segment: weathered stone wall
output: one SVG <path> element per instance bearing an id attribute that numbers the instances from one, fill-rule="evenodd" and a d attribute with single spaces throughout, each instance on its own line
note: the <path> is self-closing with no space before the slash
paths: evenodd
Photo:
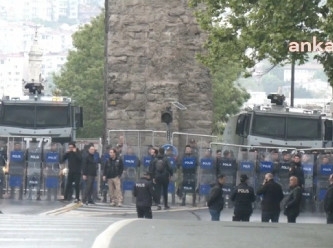
<path id="1" fill-rule="evenodd" d="M 212 89 L 209 71 L 198 63 L 194 56 L 201 51 L 205 35 L 199 28 L 191 9 L 187 7 L 187 0 L 108 0 L 107 4 L 106 15 L 108 21 L 107 34 L 107 56 L 106 61 L 107 65 L 106 72 L 107 82 L 105 90 L 106 94 L 106 129 L 143 129 L 166 130 L 166 125 L 160 121 L 161 112 L 173 101 L 178 101 L 187 107 L 187 110 L 179 110 L 172 106 L 174 120 L 171 126 L 172 131 L 188 132 L 206 134 L 210 134 L 212 126 Z"/>

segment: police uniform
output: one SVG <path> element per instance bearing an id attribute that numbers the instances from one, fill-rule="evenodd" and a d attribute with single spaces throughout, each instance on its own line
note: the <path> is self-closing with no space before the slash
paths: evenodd
<path id="1" fill-rule="evenodd" d="M 237 186 L 236 186 L 231 194 L 230 199 L 235 202 L 234 203 L 235 207 L 234 208 L 234 212 L 233 221 L 249 221 L 251 215 L 253 210 L 252 204 L 255 200 L 255 196 L 253 187 L 249 186 L 246 182 L 248 179 L 247 175 L 243 174 L 240 178 L 241 183 Z"/>
<path id="2" fill-rule="evenodd" d="M 329 186 L 324 199 L 324 209 L 326 213 L 327 217 L 327 224 L 333 224 L 333 184 L 332 182 Z M 332 175 L 331 177 L 333 177 Z"/>
<path id="3" fill-rule="evenodd" d="M 149 180 L 150 174 L 151 173 L 145 173 L 143 177 L 142 177 L 135 183 L 133 191 L 133 196 L 136 197 L 136 206 L 138 218 L 143 218 L 152 219 L 152 212 L 151 208 L 154 196 L 154 191 L 153 184 L 151 180 Z"/>

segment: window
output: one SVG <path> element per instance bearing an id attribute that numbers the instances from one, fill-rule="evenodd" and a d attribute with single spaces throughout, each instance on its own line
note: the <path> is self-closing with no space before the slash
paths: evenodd
<path id="1" fill-rule="evenodd" d="M 252 128 L 252 134 L 255 135 L 270 137 L 277 138 L 284 138 L 285 130 L 285 119 L 284 117 L 276 116 L 272 116 L 254 115 L 254 118 Z"/>
<path id="2" fill-rule="evenodd" d="M 318 119 L 296 118 L 298 117 L 289 117 L 287 120 L 287 139 L 290 140 L 303 140 L 301 139 L 311 140 L 320 139 L 321 134 L 320 131 L 320 120 Z"/>
<path id="3" fill-rule="evenodd" d="M 4 104 L 3 109 L 3 113 L 2 124 L 8 125 L 16 127 L 33 127 L 34 125 L 34 106 L 13 106 L 9 105 L 5 106 Z"/>
<path id="4" fill-rule="evenodd" d="M 37 106 L 36 117 L 36 127 L 38 128 L 57 127 L 61 127 L 68 126 L 69 124 L 69 116 L 68 107 L 66 106 Z"/>
<path id="5" fill-rule="evenodd" d="M 280 139 L 287 140 L 316 140 L 321 139 L 321 121 L 319 117 L 314 118 L 310 116 L 309 117 L 299 116 L 301 117 L 293 116 L 280 116 L 258 115 L 254 115 L 254 118 L 252 128 L 252 134 L 260 136 Z"/>
<path id="6" fill-rule="evenodd" d="M 66 127 L 70 126 L 69 110 L 68 106 L 59 105 L 55 106 L 46 106 L 48 105 L 40 106 L 36 106 L 34 103 L 29 105 L 3 105 L 2 110 L 0 124 L 13 127 L 36 128 L 49 128 Z"/>

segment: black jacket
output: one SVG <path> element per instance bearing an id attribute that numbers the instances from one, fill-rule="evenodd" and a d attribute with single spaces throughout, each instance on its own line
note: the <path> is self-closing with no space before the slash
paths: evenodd
<path id="1" fill-rule="evenodd" d="M 153 200 L 155 193 L 154 195 L 154 190 L 152 181 L 149 180 L 143 177 L 144 178 L 141 178 L 135 183 L 133 191 L 133 196 L 136 197 L 136 206 L 143 207 L 151 207 L 152 205 Z"/>
<path id="2" fill-rule="evenodd" d="M 333 213 L 333 184 L 330 184 L 326 193 L 324 200 L 324 209 L 326 213 L 331 214 Z"/>
<path id="3" fill-rule="evenodd" d="M 94 158 L 94 154 L 90 154 L 90 153 L 83 158 L 82 169 L 82 174 L 86 176 L 97 176 L 97 167 L 98 165 Z"/>
<path id="4" fill-rule="evenodd" d="M 235 206 L 234 211 L 236 213 L 251 214 L 253 210 L 252 204 L 255 200 L 255 196 L 253 187 L 249 186 L 247 183 L 243 182 L 234 188 L 234 189 L 231 194 L 230 199 L 235 202 Z"/>
<path id="5" fill-rule="evenodd" d="M 300 186 L 295 186 L 297 187 L 290 188 L 290 192 L 286 199 L 284 203 L 284 214 L 288 216 L 298 216 L 299 212 L 300 212 L 300 208 L 302 196 L 302 190 Z"/>
<path id="6" fill-rule="evenodd" d="M 173 175 L 173 171 L 168 158 L 166 156 L 162 155 L 157 155 L 153 160 L 152 165 L 149 169 L 149 171 L 151 174 L 152 178 L 163 179 L 169 179 L 169 177 Z M 164 169 L 163 171 L 159 171 L 157 170 L 156 165 L 158 160 L 162 160 L 163 161 Z"/>
<path id="7" fill-rule="evenodd" d="M 262 200 L 261 204 L 263 213 L 264 212 L 280 212 L 280 204 L 284 197 L 282 189 L 282 187 L 272 179 L 271 179 L 257 190 L 257 195 L 262 196 Z"/>
<path id="8" fill-rule="evenodd" d="M 117 177 L 121 177 L 122 173 L 123 173 L 124 167 L 122 159 L 117 157 L 114 159 L 112 159 L 111 157 L 105 161 L 104 165 L 103 176 L 104 176 L 108 179 Z"/>
<path id="9" fill-rule="evenodd" d="M 76 152 L 70 151 L 65 153 L 62 159 L 62 163 L 67 160 L 68 160 L 68 165 L 69 173 L 77 174 L 81 174 L 81 170 L 82 168 L 81 164 L 82 160 L 81 153 L 77 148 L 77 150 Z"/>
<path id="10" fill-rule="evenodd" d="M 216 185 L 211 188 L 208 198 L 207 203 L 209 209 L 217 210 L 218 211 L 222 211 L 222 210 L 224 206 L 223 190 L 222 189 L 223 185 L 219 183 L 216 184 Z"/>
<path id="11" fill-rule="evenodd" d="M 289 177 L 293 176 L 297 177 L 298 181 L 298 185 L 302 187 L 303 187 L 304 183 L 305 183 L 304 174 L 304 172 L 301 163 L 298 163 L 292 162 L 290 167 L 291 167 L 289 174 Z"/>

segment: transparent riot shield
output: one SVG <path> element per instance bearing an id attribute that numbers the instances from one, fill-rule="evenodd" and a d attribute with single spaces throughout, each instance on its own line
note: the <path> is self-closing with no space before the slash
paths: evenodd
<path id="1" fill-rule="evenodd" d="M 44 152 L 44 168 L 43 172 L 44 180 L 44 185 L 46 190 L 47 200 L 51 200 L 52 198 L 57 201 L 58 190 L 60 185 L 59 181 L 60 177 L 60 162 L 62 150 L 62 148 L 61 144 L 57 143 L 52 143 L 50 149 L 46 149 Z"/>
<path id="2" fill-rule="evenodd" d="M 309 154 L 305 153 L 302 156 L 301 161 L 304 174 L 304 186 L 302 194 L 302 203 L 301 207 L 303 211 L 310 212 L 314 212 L 315 210 L 315 194 L 313 185 L 314 167 L 314 158 L 313 154 Z"/>
<path id="3" fill-rule="evenodd" d="M 329 176 L 333 173 L 333 162 L 332 155 L 329 153 L 325 153 L 327 154 L 322 154 L 318 156 L 317 162 L 316 189 L 317 207 L 316 207 L 318 212 L 324 212 L 324 198 L 327 191 L 327 188 L 329 184 L 328 180 Z"/>
<path id="4" fill-rule="evenodd" d="M 283 192 L 283 193 L 285 196 L 289 194 L 289 173 L 291 166 L 291 155 L 290 151 L 286 150 L 281 150 L 279 151 L 280 155 L 280 160 L 279 167 L 276 173 L 276 181 L 281 185 Z"/>
<path id="5" fill-rule="evenodd" d="M 225 199 L 225 206 L 226 208 L 230 208 L 234 205 L 230 199 L 230 195 L 233 189 L 236 184 L 237 166 L 237 162 L 234 158 L 231 151 L 226 149 L 222 152 L 224 156 L 216 160 L 217 175 L 218 174 L 224 174 L 226 178 L 226 182 L 223 186 L 223 190 Z"/>
<path id="6" fill-rule="evenodd" d="M 136 154 L 130 153 L 123 155 L 124 172 L 123 170 L 122 181 L 122 189 L 124 197 L 124 201 L 126 201 L 128 197 L 129 198 L 130 198 L 133 203 L 134 199 L 131 193 L 134 187 L 136 181 L 138 177 L 138 170 L 140 161 Z M 130 192 L 129 196 L 126 195 L 127 192 Z"/>
<path id="7" fill-rule="evenodd" d="M 144 166 L 141 166 L 141 170 L 140 174 L 145 174 L 143 173 L 148 172 L 150 163 L 152 158 L 151 155 L 145 155 L 144 157 L 143 155 L 142 161 L 142 165 Z"/>
<path id="8" fill-rule="evenodd" d="M 9 179 L 8 183 L 10 190 L 10 198 L 12 199 L 17 198 L 21 200 L 23 199 L 23 191 L 24 185 L 26 181 L 26 162 L 24 145 L 23 141 L 17 141 L 13 139 L 9 141 L 9 171 L 8 169 Z M 18 192 L 18 198 L 17 196 L 16 192 L 17 194 Z"/>
<path id="9" fill-rule="evenodd" d="M 170 164 L 173 174 L 173 175 L 170 179 L 168 187 L 168 193 L 171 194 L 171 200 L 172 204 L 175 204 L 176 186 L 176 182 L 178 181 L 177 164 L 176 160 L 177 160 L 178 153 L 178 149 L 174 146 L 169 144 L 166 144 L 162 146 L 164 149 L 166 158 L 167 158 Z"/>
<path id="10" fill-rule="evenodd" d="M 191 156 L 184 156 L 181 161 L 182 173 L 181 172 L 182 177 L 181 182 L 181 191 L 180 195 L 182 199 L 182 203 L 180 204 L 185 205 L 186 203 L 186 197 L 187 193 L 192 194 L 192 205 L 196 205 L 196 198 L 197 178 L 197 172 L 198 164 L 197 157 Z"/>
<path id="11" fill-rule="evenodd" d="M 242 148 L 242 150 L 238 155 L 238 162 L 237 160 L 238 165 L 238 169 L 237 176 L 239 182 L 240 180 L 240 176 L 243 174 L 247 175 L 248 179 L 248 185 L 253 187 L 253 188 L 255 192 L 258 190 L 259 186 L 257 183 L 257 176 L 255 168 L 256 168 L 257 158 L 257 154 L 256 152 L 252 150 L 248 150 L 247 148 Z M 256 200 L 254 203 L 254 208 L 260 208 L 260 199 L 258 196 Z"/>
<path id="12" fill-rule="evenodd" d="M 26 184 L 27 190 L 27 199 L 30 200 L 34 199 L 39 200 L 41 199 L 41 194 L 42 172 L 42 147 L 40 147 L 38 143 L 31 142 L 27 150 L 27 186 Z"/>
<path id="13" fill-rule="evenodd" d="M 208 152 L 200 159 L 199 168 L 198 178 L 199 182 L 199 202 L 202 198 L 206 201 L 212 185 L 216 182 L 216 177 L 214 171 L 215 166 L 214 165 L 214 159 L 211 155 L 210 149 L 206 151 Z"/>
<path id="14" fill-rule="evenodd" d="M 6 185 L 5 180 L 5 171 L 7 163 L 7 146 L 6 141 L 0 140 L 0 199 L 4 198 L 3 197 L 4 189 Z"/>

